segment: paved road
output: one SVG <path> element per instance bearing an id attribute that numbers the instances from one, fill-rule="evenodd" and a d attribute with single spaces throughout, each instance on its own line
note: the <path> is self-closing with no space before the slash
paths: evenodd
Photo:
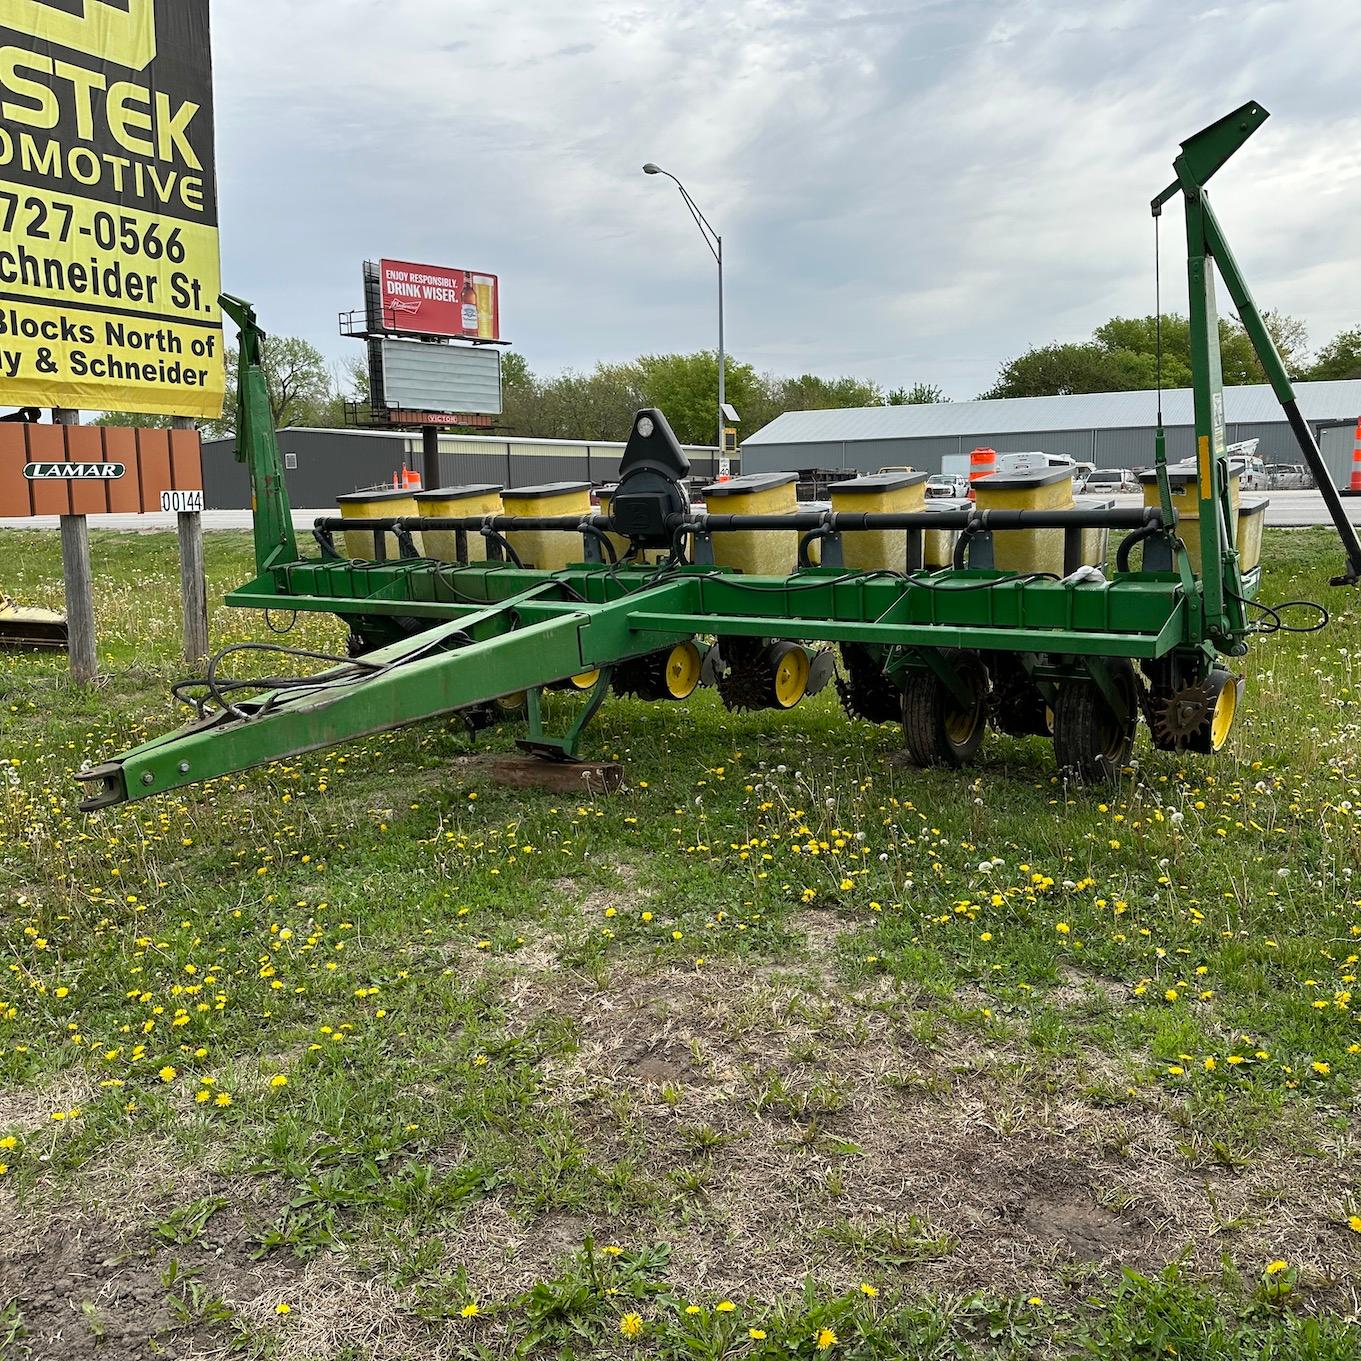
<path id="1" fill-rule="evenodd" d="M 1267 525 L 1282 527 L 1302 527 L 1330 524 L 1321 495 L 1315 491 L 1280 491 L 1270 494 Z M 144 516 L 100 516 L 91 518 L 92 528 L 119 531 L 153 532 L 174 529 L 175 515 L 152 514 Z M 234 530 L 251 528 L 251 517 L 248 511 L 206 511 L 203 517 L 205 530 Z M 299 531 L 309 531 L 318 516 L 336 514 L 335 508 L 318 510 L 294 510 L 292 520 Z M 0 520 L 0 528 L 58 528 L 57 517 L 41 517 L 27 520 Z M 1361 497 L 1343 500 L 1353 522 L 1361 526 Z M 1114 498 L 1122 506 L 1138 506 L 1140 497 L 1130 494 Z"/>
<path id="2" fill-rule="evenodd" d="M 154 513 L 140 516 L 126 515 L 103 515 L 90 517 L 91 528 L 95 530 L 146 532 L 175 530 L 177 518 L 174 514 Z M 252 523 L 251 512 L 243 510 L 207 511 L 203 513 L 203 526 L 206 531 L 251 529 Z M 0 519 L 0 529 L 59 528 L 59 518 L 50 516 L 25 519 Z M 317 517 L 337 514 L 335 508 L 320 510 L 293 510 L 293 520 L 296 531 L 310 531 Z"/>

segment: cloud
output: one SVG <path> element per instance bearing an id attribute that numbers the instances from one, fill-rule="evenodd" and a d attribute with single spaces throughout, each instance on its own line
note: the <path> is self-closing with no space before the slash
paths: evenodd
<path id="1" fill-rule="evenodd" d="M 237 0 L 214 9 L 226 284 L 254 299 L 274 330 L 304 334 L 340 359 L 350 352 L 335 334 L 335 314 L 359 303 L 359 262 L 381 254 L 493 270 L 503 277 L 506 332 L 539 371 L 714 343 L 715 267 L 671 183 L 639 173 L 649 158 L 680 175 L 726 240 L 729 348 L 762 369 L 856 373 L 890 385 L 925 378 L 964 398 L 987 386 L 1000 362 L 1035 342 L 1083 337 L 1112 313 L 1151 311 L 1153 232 L 1147 201 L 1169 180 L 1178 141 L 1247 98 L 1260 98 L 1276 115 L 1215 183 L 1215 202 L 1262 303 L 1305 318 L 1317 343 L 1360 318 L 1344 283 L 1361 246 L 1361 118 L 1352 112 L 1361 15 L 1330 0 L 1247 0 L 1238 6 L 1125 0 L 1098 6 L 1053 0 L 910 0 L 897 4 L 812 0 L 581 1 L 490 6 L 459 0 Z M 1185 305 L 1179 211 L 1163 220 L 1164 297 Z"/>

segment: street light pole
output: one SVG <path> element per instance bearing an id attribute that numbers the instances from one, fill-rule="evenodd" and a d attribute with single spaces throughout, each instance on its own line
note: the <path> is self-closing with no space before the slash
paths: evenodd
<path id="1" fill-rule="evenodd" d="M 649 161 L 643 168 L 644 173 L 651 175 L 661 174 L 674 181 L 716 262 L 718 271 L 718 393 L 717 436 L 718 458 L 725 457 L 726 398 L 723 240 L 704 216 L 682 183 L 676 176 Z"/>

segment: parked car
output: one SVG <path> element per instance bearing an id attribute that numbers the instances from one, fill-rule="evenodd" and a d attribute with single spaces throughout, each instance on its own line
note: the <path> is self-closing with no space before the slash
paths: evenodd
<path id="1" fill-rule="evenodd" d="M 967 497 L 969 490 L 968 479 L 961 474 L 938 473 L 929 477 L 925 485 L 925 496 L 932 499 L 941 498 L 961 499 Z"/>
<path id="2" fill-rule="evenodd" d="M 1089 474 L 1084 485 L 1084 490 L 1089 493 L 1120 493 L 1138 490 L 1138 484 L 1131 469 L 1115 468 L 1097 468 Z"/>
<path id="3" fill-rule="evenodd" d="M 1304 490 L 1312 488 L 1313 483 L 1304 464 L 1273 464 L 1267 466 L 1266 471 L 1270 490 Z"/>

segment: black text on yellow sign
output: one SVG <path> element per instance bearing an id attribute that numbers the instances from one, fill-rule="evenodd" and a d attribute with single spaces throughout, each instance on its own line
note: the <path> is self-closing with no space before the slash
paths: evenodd
<path id="1" fill-rule="evenodd" d="M 0 402 L 215 417 L 220 412 L 224 381 L 209 33 L 208 0 L 0 0 Z"/>

